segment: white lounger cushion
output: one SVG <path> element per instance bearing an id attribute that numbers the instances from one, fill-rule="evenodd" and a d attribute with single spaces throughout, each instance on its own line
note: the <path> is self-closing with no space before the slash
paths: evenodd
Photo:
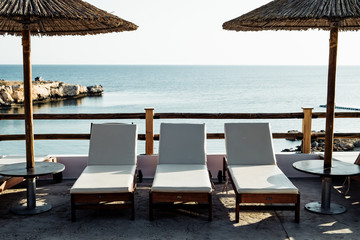
<path id="1" fill-rule="evenodd" d="M 212 192 L 212 188 L 207 167 L 206 165 L 194 164 L 158 164 L 152 187 L 152 192 L 193 192 L 210 193 Z"/>
<path id="2" fill-rule="evenodd" d="M 175 123 L 162 123 L 160 127 L 159 155 L 159 164 L 206 164 L 206 145 L 205 147 L 206 139 L 206 135 L 205 124 Z"/>
<path id="3" fill-rule="evenodd" d="M 82 194 L 105 193 L 121 193 L 130 192 L 133 183 L 136 166 L 134 165 L 100 165 L 102 166 L 94 165 L 90 166 L 87 166 L 82 173 L 73 186 L 70 191 L 71 194 Z"/>
<path id="4" fill-rule="evenodd" d="M 3 165 L 21 163 L 26 163 L 26 156 L 22 155 L 1 155 L 0 158 L 0 166 Z M 42 156 L 35 156 L 33 161 L 38 162 L 51 161 L 51 156 L 48 155 L 44 156 L 46 155 Z M 11 179 L 11 177 L 7 177 L 0 175 L 0 183 L 6 180 Z"/>
<path id="5" fill-rule="evenodd" d="M 2 156 L 0 159 L 0 165 L 10 164 L 21 163 L 26 163 L 26 156 L 24 155 L 5 155 L 7 156 Z M 51 156 L 47 155 L 42 155 L 44 156 L 35 156 L 34 159 L 35 162 L 41 162 L 45 161 L 50 160 Z"/>
<path id="6" fill-rule="evenodd" d="M 276 160 L 273 149 L 272 136 L 269 123 L 225 123 L 225 138 L 227 158 L 228 164 L 241 165 L 255 165 L 259 164 L 262 165 L 275 164 Z"/>
<path id="7" fill-rule="evenodd" d="M 133 124 L 109 123 L 103 124 L 92 124 L 90 140 L 89 153 L 88 165 L 131 165 L 131 164 L 135 165 L 137 160 L 136 155 L 137 130 L 137 126 Z"/>
<path id="8" fill-rule="evenodd" d="M 359 155 L 359 152 L 333 152 L 333 161 L 336 160 L 345 162 L 349 163 L 354 164 Z M 324 153 L 323 152 L 318 154 L 322 159 L 324 159 Z"/>
<path id="9" fill-rule="evenodd" d="M 271 193 L 276 194 L 282 194 L 286 193 L 293 194 L 297 194 L 298 190 L 280 169 L 275 165 L 229 165 L 228 168 L 233 179 L 235 185 L 239 193 L 252 193 L 267 194 Z"/>

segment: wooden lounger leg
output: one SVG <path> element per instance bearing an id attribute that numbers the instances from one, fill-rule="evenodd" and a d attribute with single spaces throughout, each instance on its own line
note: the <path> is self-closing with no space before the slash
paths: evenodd
<path id="1" fill-rule="evenodd" d="M 300 222 L 300 192 L 297 197 L 297 203 L 295 205 L 295 222 L 298 223 Z"/>
<path id="2" fill-rule="evenodd" d="M 73 195 L 71 195 L 71 221 L 74 222 L 76 221 L 76 211 L 75 213 L 76 209 L 75 200 Z"/>
<path id="3" fill-rule="evenodd" d="M 224 156 L 223 161 L 223 180 L 226 181 L 227 180 L 226 177 L 227 164 L 226 163 L 226 159 Z"/>
<path id="4" fill-rule="evenodd" d="M 154 220 L 153 213 L 153 203 L 152 196 L 152 192 L 149 192 L 149 220 L 152 221 Z"/>
<path id="5" fill-rule="evenodd" d="M 59 173 L 53 174 L 53 182 L 56 183 L 61 183 L 63 179 L 63 173 L 61 172 Z"/>
<path id="6" fill-rule="evenodd" d="M 208 210 L 209 212 L 208 221 L 212 221 L 212 195 L 210 192 L 208 195 Z"/>
<path id="7" fill-rule="evenodd" d="M 236 194 L 236 211 L 235 222 L 238 223 L 239 223 L 239 219 L 240 205 L 240 195 L 238 194 Z"/>
<path id="8" fill-rule="evenodd" d="M 134 192 L 130 193 L 131 209 L 131 218 L 129 219 L 134 220 L 135 220 L 135 207 L 134 196 Z"/>

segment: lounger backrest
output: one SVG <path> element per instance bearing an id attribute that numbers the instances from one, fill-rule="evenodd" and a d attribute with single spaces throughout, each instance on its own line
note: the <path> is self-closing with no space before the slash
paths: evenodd
<path id="1" fill-rule="evenodd" d="M 159 157 L 159 164 L 206 164 L 206 143 L 205 145 L 206 135 L 205 124 L 192 124 L 162 123 L 160 127 Z"/>
<path id="2" fill-rule="evenodd" d="M 133 124 L 121 124 L 115 123 L 113 124 L 105 123 L 103 124 L 92 124 L 91 131 L 89 151 L 88 165 L 132 165 L 136 164 L 137 158 L 136 154 L 137 138 L 137 126 Z"/>
<path id="3" fill-rule="evenodd" d="M 261 165 L 276 164 L 276 161 L 273 149 L 272 136 L 269 123 L 225 123 L 225 134 L 226 152 L 227 156 L 228 164 L 239 165 Z"/>

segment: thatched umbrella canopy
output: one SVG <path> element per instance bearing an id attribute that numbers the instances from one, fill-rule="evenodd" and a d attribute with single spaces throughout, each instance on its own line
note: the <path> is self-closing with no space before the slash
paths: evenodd
<path id="1" fill-rule="evenodd" d="M 0 0 L 0 34 L 5 35 L 5 34 L 22 36 L 23 54 L 24 92 L 25 125 L 26 147 L 26 157 L 28 169 L 34 168 L 34 136 L 33 132 L 32 99 L 31 94 L 32 84 L 30 54 L 31 50 L 30 43 L 30 35 L 49 36 L 76 35 L 98 34 L 103 33 L 118 32 L 136 30 L 137 26 L 114 15 L 106 12 L 80 0 Z"/>
<path id="2" fill-rule="evenodd" d="M 81 35 L 128 31 L 136 30 L 137 26 L 133 23 L 129 22 L 80 0 L 0 0 L 0 34 L 6 34 L 22 36 L 22 32 L 24 29 L 24 25 L 28 25 L 31 35 L 61 36 L 62 35 Z"/>
<path id="3" fill-rule="evenodd" d="M 330 36 L 328 80 L 327 104 L 326 125 L 325 150 L 324 168 L 330 168 L 332 163 L 333 139 L 333 132 L 335 105 L 336 59 L 337 55 L 338 31 L 351 31 L 360 29 L 360 0 L 276 0 L 269 3 L 239 17 L 224 23 L 222 28 L 227 30 L 244 31 L 281 30 L 302 30 L 315 29 L 330 30 Z"/>
<path id="4" fill-rule="evenodd" d="M 224 23 L 223 28 L 227 30 L 244 31 L 282 30 L 303 30 L 314 29 L 331 30 L 332 27 L 336 22 L 339 30 L 360 30 L 360 1 L 356 0 L 275 0 L 239 17 Z"/>

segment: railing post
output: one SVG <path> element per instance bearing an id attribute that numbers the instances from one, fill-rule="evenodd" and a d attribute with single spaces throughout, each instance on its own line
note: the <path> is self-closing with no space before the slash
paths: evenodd
<path id="1" fill-rule="evenodd" d="M 304 108 L 303 106 L 304 119 L 303 117 L 302 126 L 303 137 L 302 144 L 302 153 L 310 153 L 311 151 L 311 132 L 312 116 L 312 112 L 313 108 Z"/>
<path id="2" fill-rule="evenodd" d="M 154 108 L 145 108 L 146 130 L 146 135 L 145 154 L 148 155 L 153 155 L 154 143 L 154 137 L 153 124 Z"/>

